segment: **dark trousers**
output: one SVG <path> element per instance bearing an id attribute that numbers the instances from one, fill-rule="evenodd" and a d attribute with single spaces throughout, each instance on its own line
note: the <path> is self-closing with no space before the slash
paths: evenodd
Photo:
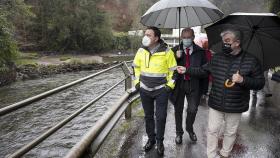
<path id="1" fill-rule="evenodd" d="M 193 131 L 193 125 L 200 101 L 201 94 L 198 88 L 192 88 L 190 84 L 190 81 L 184 80 L 181 85 L 180 88 L 180 92 L 178 95 L 178 100 L 174 106 L 175 112 L 176 133 L 178 135 L 183 135 L 184 132 L 182 126 L 182 121 L 184 106 L 184 102 L 186 96 L 188 104 L 187 110 L 186 127 L 186 129 L 189 131 Z"/>
<path id="2" fill-rule="evenodd" d="M 166 122 L 167 113 L 168 97 L 168 93 L 165 88 L 164 88 L 150 92 L 145 90 L 141 88 L 140 91 L 140 95 L 145 115 L 145 119 L 146 131 L 147 134 L 149 139 L 153 141 L 156 139 L 158 141 L 163 141 L 164 139 L 165 126 Z M 156 133 L 155 130 L 154 107 L 154 102 L 156 102 L 156 112 L 155 110 L 156 118 Z"/>

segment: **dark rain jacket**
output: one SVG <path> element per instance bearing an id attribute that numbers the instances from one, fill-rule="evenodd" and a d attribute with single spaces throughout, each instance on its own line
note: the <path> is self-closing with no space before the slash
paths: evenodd
<path id="1" fill-rule="evenodd" d="M 243 54 L 245 51 L 241 51 L 237 56 L 227 55 L 223 53 L 219 53 L 215 54 L 210 62 L 201 68 L 187 69 L 186 73 L 197 75 L 205 75 L 208 71 L 213 75 L 212 88 L 210 94 L 208 103 L 209 107 L 219 111 L 230 113 L 241 113 L 247 111 L 249 107 L 250 90 L 259 90 L 263 88 L 265 81 L 260 63 L 253 55 L 247 53 Z M 236 70 L 240 70 L 240 75 L 243 76 L 244 80 L 241 84 L 237 83 L 232 87 L 228 88 L 224 86 L 226 79 L 231 79 L 233 74 L 234 74 L 238 71 Z M 244 54 L 243 62 L 240 64 L 241 59 Z"/>

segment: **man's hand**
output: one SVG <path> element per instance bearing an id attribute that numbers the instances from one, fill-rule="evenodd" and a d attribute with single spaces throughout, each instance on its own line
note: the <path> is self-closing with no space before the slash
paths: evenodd
<path id="1" fill-rule="evenodd" d="M 176 56 L 177 58 L 181 58 L 182 54 L 183 53 L 179 50 L 176 51 Z"/>
<path id="2" fill-rule="evenodd" d="M 182 66 L 177 66 L 177 72 L 180 74 L 184 74 L 186 72 L 186 68 Z"/>
<path id="3" fill-rule="evenodd" d="M 238 72 L 234 74 L 233 74 L 232 78 L 232 82 L 237 83 L 242 83 L 244 79 Z"/>

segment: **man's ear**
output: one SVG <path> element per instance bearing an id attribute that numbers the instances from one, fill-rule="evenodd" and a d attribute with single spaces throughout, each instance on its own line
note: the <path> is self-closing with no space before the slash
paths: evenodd
<path id="1" fill-rule="evenodd" d="M 159 42 L 159 37 L 156 36 L 156 42 Z"/>
<path id="2" fill-rule="evenodd" d="M 240 46 L 241 43 L 240 40 L 236 40 L 237 44 L 237 46 Z"/>

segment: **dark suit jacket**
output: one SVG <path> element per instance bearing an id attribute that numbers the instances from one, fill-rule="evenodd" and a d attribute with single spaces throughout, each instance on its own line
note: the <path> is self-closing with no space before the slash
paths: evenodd
<path id="1" fill-rule="evenodd" d="M 190 56 L 190 67 L 200 67 L 208 62 L 206 57 L 205 50 L 197 45 L 193 43 L 193 51 L 191 55 Z M 198 95 L 201 96 L 204 90 L 207 89 L 208 89 L 208 76 L 203 77 L 203 78 L 200 76 L 190 76 L 190 87 L 191 92 L 195 92 L 200 94 Z M 175 72 L 176 78 L 176 82 L 175 87 L 170 96 L 170 100 L 175 106 L 177 99 L 178 101 L 178 93 L 182 93 L 180 89 L 183 89 L 182 84 L 184 80 L 184 75 L 183 75 L 176 73 Z M 186 60 L 186 55 L 183 53 L 180 59 L 176 57 L 177 65 L 180 66 L 185 66 Z M 181 44 L 174 47 L 172 49 L 175 55 L 177 50 L 183 50 L 183 47 L 182 42 Z"/>

